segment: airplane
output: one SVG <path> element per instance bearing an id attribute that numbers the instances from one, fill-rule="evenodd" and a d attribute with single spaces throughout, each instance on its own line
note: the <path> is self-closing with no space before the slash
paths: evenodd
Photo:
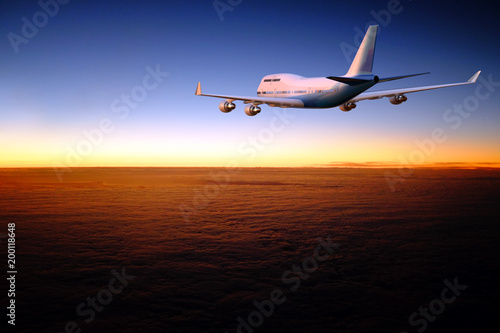
<path id="1" fill-rule="evenodd" d="M 363 100 L 373 100 L 388 97 L 391 104 L 398 105 L 408 100 L 405 94 L 421 91 L 475 83 L 481 71 L 476 72 L 468 81 L 456 83 L 387 90 L 368 92 L 364 92 L 378 83 L 422 75 L 430 72 L 382 78 L 373 74 L 372 70 L 378 25 L 370 25 L 347 73 L 343 76 L 312 77 L 308 78 L 298 75 L 285 73 L 268 75 L 263 77 L 257 91 L 257 97 L 203 94 L 201 90 L 201 83 L 199 82 L 194 95 L 221 98 L 226 99 L 219 104 L 219 109 L 226 114 L 236 108 L 234 101 L 241 100 L 246 106 L 244 110 L 248 116 L 254 116 L 261 112 L 259 105 L 266 104 L 272 107 L 291 108 L 330 108 L 338 106 L 341 110 L 346 112 L 356 108 L 356 103 Z"/>

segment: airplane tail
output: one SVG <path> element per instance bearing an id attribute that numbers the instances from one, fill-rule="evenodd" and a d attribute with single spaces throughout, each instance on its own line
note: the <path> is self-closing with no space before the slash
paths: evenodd
<path id="1" fill-rule="evenodd" d="M 376 41 L 378 25 L 371 25 L 368 29 L 360 46 L 350 67 L 348 71 L 344 77 L 353 77 L 361 75 L 371 75 L 372 73 L 373 61 Z"/>

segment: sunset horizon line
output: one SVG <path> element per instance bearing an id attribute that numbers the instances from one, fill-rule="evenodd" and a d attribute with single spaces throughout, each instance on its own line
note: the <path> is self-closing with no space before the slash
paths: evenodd
<path id="1" fill-rule="evenodd" d="M 397 169 L 402 167 L 407 168 L 427 168 L 460 169 L 500 169 L 500 162 L 434 162 L 415 164 L 406 164 L 394 162 L 377 162 L 373 161 L 361 162 L 352 162 L 344 161 L 342 162 L 334 162 L 318 164 L 287 166 L 240 166 L 236 165 L 228 166 L 216 166 L 188 165 L 182 166 L 166 165 L 162 166 L 152 165 L 89 165 L 85 166 L 65 167 L 48 166 L 44 165 L 36 166 L 0 166 L 0 170 L 3 169 L 79 169 L 102 168 L 189 168 L 215 168 L 219 169 L 223 168 L 252 169 L 278 169 L 282 168 L 293 169 L 318 168 L 378 168 Z"/>

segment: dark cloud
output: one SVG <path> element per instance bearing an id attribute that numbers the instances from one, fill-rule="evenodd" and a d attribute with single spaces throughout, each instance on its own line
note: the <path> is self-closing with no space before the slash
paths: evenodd
<path id="1" fill-rule="evenodd" d="M 15 222 L 17 230 L 17 332 L 63 332 L 67 322 L 75 321 L 82 332 L 236 332 L 239 316 L 245 320 L 257 309 L 254 303 L 268 301 L 273 290 L 280 289 L 287 301 L 275 305 L 272 313 L 254 332 L 417 332 L 407 321 L 411 314 L 441 295 L 444 280 L 456 277 L 469 287 L 435 321 L 428 324 L 427 332 L 476 332 L 493 323 L 495 305 L 500 295 L 496 285 L 500 267 L 498 258 L 499 172 L 492 170 L 422 169 L 398 185 L 398 192 L 391 192 L 381 169 L 246 169 L 231 178 L 233 185 L 225 187 L 186 222 L 179 210 L 179 204 L 191 204 L 196 191 L 202 190 L 211 169 L 75 169 L 66 176 L 67 183 L 59 183 L 51 169 L 0 170 L 1 191 L 0 212 L 2 223 Z M 319 239 L 329 237 L 341 246 L 303 280 L 294 292 L 282 278 L 283 274 L 314 254 Z M 86 324 L 89 315 L 79 315 L 76 308 L 88 298 L 105 296 L 114 273 L 122 270 L 135 277 Z"/>

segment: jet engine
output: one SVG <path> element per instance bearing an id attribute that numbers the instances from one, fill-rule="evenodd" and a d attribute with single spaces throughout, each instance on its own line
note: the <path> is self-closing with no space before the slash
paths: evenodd
<path id="1" fill-rule="evenodd" d="M 236 108 L 235 104 L 231 102 L 225 101 L 224 101 L 219 104 L 219 108 L 222 112 L 226 113 L 230 112 Z"/>
<path id="2" fill-rule="evenodd" d="M 340 106 L 339 105 L 340 110 L 346 112 L 351 110 L 355 108 L 356 108 L 357 105 L 354 103 L 346 103 L 344 104 Z"/>
<path id="3" fill-rule="evenodd" d="M 245 110 L 245 113 L 249 116 L 254 116 L 261 112 L 261 108 L 257 106 L 253 105 L 247 105 L 244 110 Z"/>
<path id="4" fill-rule="evenodd" d="M 402 103 L 406 101 L 407 101 L 407 97 L 403 95 L 398 95 L 391 97 L 389 100 L 391 104 L 397 105 Z"/>

